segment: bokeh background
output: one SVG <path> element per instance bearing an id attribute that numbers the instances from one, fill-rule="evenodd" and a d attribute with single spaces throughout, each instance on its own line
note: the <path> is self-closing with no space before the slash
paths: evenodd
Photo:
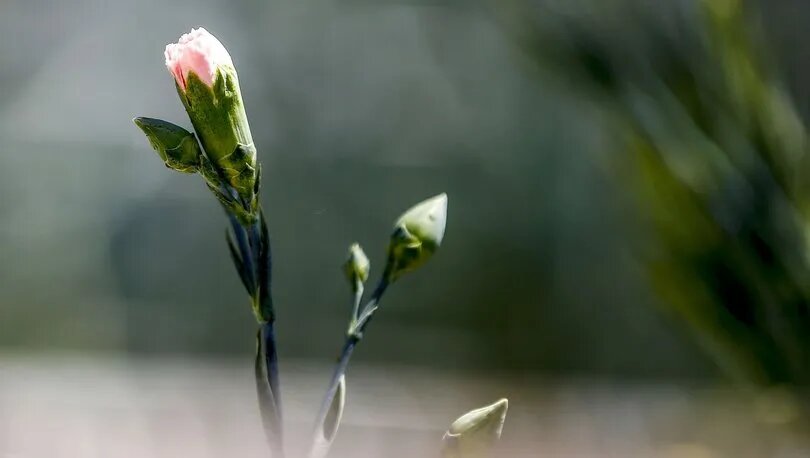
<path id="1" fill-rule="evenodd" d="M 350 242 L 361 242 L 378 274 L 391 225 L 400 212 L 423 198 L 446 190 L 450 199 L 446 244 L 427 266 L 394 286 L 356 354 L 349 376 L 347 417 L 336 444 L 336 455 L 358 449 L 372 456 L 430 456 L 445 427 L 457 414 L 506 395 L 513 402 L 502 456 L 808 456 L 800 435 L 783 427 L 797 415 L 779 390 L 763 408 L 760 395 L 734 389 L 706 347 L 670 312 L 651 285 L 638 241 L 655 237 L 627 188 L 620 140 L 600 94 L 583 89 L 573 68 L 537 65 L 537 49 L 521 47 L 523 26 L 558 37 L 571 29 L 593 30 L 624 76 L 636 74 L 639 53 L 658 57 L 651 31 L 664 30 L 675 38 L 674 54 L 689 56 L 711 39 L 698 17 L 701 1 L 534 1 L 525 22 L 514 22 L 514 2 L 302 1 L 200 1 L 2 0 L 0 8 L 0 456 L 222 456 L 238 449 L 245 456 L 264 456 L 251 378 L 255 323 L 224 244 L 225 216 L 198 176 L 177 175 L 164 167 L 130 119 L 147 115 L 190 126 L 163 63 L 163 46 L 200 24 L 219 37 L 233 55 L 264 174 L 263 198 L 273 240 L 279 350 L 293 438 L 303 436 L 340 344 L 349 311 L 348 292 L 339 268 Z M 800 123 L 810 108 L 810 49 L 804 40 L 810 5 L 800 0 L 748 2 L 758 33 L 756 48 Z"/>

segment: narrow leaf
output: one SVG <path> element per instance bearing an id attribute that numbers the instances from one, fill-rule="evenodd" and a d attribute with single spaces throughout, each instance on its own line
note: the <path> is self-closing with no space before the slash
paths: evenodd
<path id="1" fill-rule="evenodd" d="M 334 397 L 326 418 L 322 427 L 323 438 L 331 444 L 335 437 L 342 415 L 345 403 L 345 374 L 340 379 L 336 393 Z"/>
<path id="2" fill-rule="evenodd" d="M 197 171 L 200 164 L 201 148 L 194 134 L 179 126 L 163 120 L 144 117 L 137 117 L 132 120 L 144 133 L 153 148 L 168 167 L 184 173 L 193 173 Z"/>
<path id="3" fill-rule="evenodd" d="M 230 230 L 226 230 L 226 239 L 228 246 L 230 255 L 242 283 L 252 297 L 255 293 L 255 287 L 252 280 L 251 275 L 241 256 L 239 251 L 234 242 Z"/>
<path id="4" fill-rule="evenodd" d="M 259 285 L 260 285 L 259 300 L 260 315 L 265 321 L 272 322 L 274 319 L 274 310 L 271 293 L 272 281 L 272 259 L 270 238 L 263 210 L 259 215 L 259 245 L 257 265 Z"/>
<path id="5" fill-rule="evenodd" d="M 275 368 L 268 368 L 268 361 L 274 361 L 274 356 L 268 357 L 269 351 L 275 356 L 275 350 L 266 348 L 269 340 L 265 328 L 266 324 L 260 327 L 257 336 L 257 348 L 255 362 L 255 378 L 260 411 L 266 437 L 273 452 L 273 457 L 283 457 L 283 438 L 279 400 L 277 396 L 278 387 L 274 387 L 272 376 L 275 372 Z"/>
<path id="6" fill-rule="evenodd" d="M 308 458 L 322 458 L 326 456 L 336 435 L 342 416 L 345 404 L 345 375 L 341 375 L 326 416 L 322 424 L 317 426 L 318 430 Z"/>

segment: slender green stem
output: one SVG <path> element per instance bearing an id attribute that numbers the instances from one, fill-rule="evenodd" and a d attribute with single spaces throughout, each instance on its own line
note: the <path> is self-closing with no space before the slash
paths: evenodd
<path id="1" fill-rule="evenodd" d="M 363 308 L 358 317 L 356 307 L 352 316 L 352 324 L 349 329 L 340 355 L 325 395 L 321 404 L 315 424 L 309 458 L 316 458 L 318 449 L 318 445 L 322 443 L 321 438 L 325 421 L 338 389 L 342 377 L 344 377 L 352 354 L 356 346 L 362 339 L 364 331 L 378 307 L 380 301 L 389 284 L 384 276 L 378 284 L 372 296 Z M 354 301 L 359 305 L 360 296 L 356 296 Z"/>
<path id="2" fill-rule="evenodd" d="M 254 254 L 250 247 L 246 229 L 233 214 L 228 213 L 229 220 L 231 224 L 231 231 L 236 241 L 242 265 L 242 269 L 248 273 L 248 278 L 242 278 L 248 281 L 245 285 L 251 295 L 256 288 L 256 282 Z"/>
<path id="3" fill-rule="evenodd" d="M 351 317 L 349 327 L 347 332 L 350 334 L 357 324 L 358 317 L 363 294 L 364 292 L 364 286 L 361 280 L 357 278 L 354 285 L 352 298 L 353 304 Z"/>
<path id="4" fill-rule="evenodd" d="M 358 340 L 362 339 L 363 332 L 378 308 L 382 296 L 390 284 L 386 277 L 383 277 L 379 282 L 372 296 L 362 309 L 362 310 L 356 318 L 354 325 L 350 327 L 348 334 L 350 336 L 354 335 Z"/>
<path id="5" fill-rule="evenodd" d="M 265 433 L 274 457 L 284 458 L 282 420 L 279 375 L 274 326 L 274 315 L 271 292 L 271 264 L 270 241 L 263 215 L 259 209 L 260 213 L 253 223 L 241 223 L 233 213 L 228 212 L 238 252 L 233 259 L 251 298 L 254 313 L 259 323 L 255 361 L 255 377 L 259 408 Z"/>
<path id="6" fill-rule="evenodd" d="M 257 281 L 257 289 L 254 293 L 257 316 L 261 322 L 259 330 L 259 344 L 257 348 L 257 362 L 261 367 L 261 371 L 257 370 L 257 376 L 264 375 L 263 380 L 257 379 L 257 390 L 259 397 L 259 405 L 266 435 L 274 456 L 280 458 L 284 458 L 282 411 L 278 364 L 274 327 L 274 317 L 271 292 L 271 260 L 269 235 L 262 215 L 246 230 L 255 262 L 254 274 Z"/>

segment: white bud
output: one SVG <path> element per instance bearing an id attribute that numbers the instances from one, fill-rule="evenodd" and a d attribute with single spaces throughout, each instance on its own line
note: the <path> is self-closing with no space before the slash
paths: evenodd
<path id="1" fill-rule="evenodd" d="M 366 282 L 368 278 L 370 270 L 370 262 L 368 258 L 361 247 L 358 243 L 355 243 L 350 246 L 347 259 L 344 265 L 344 271 L 352 287 L 355 288 L 358 280 L 362 283 Z"/>
<path id="2" fill-rule="evenodd" d="M 416 269 L 429 259 L 442 243 L 446 226 L 448 197 L 443 193 L 424 201 L 414 206 L 404 213 L 396 222 L 389 247 L 388 274 L 390 280 L 394 280 L 403 273 Z"/>
<path id="3" fill-rule="evenodd" d="M 503 398 L 493 404 L 470 411 L 453 422 L 443 438 L 443 457 L 448 458 L 463 458 L 487 456 L 488 452 L 500 438 L 508 408 L 508 400 Z"/>
<path id="4" fill-rule="evenodd" d="M 416 237 L 424 244 L 429 244 L 437 247 L 441 244 L 444 234 L 446 225 L 448 197 L 446 193 L 443 193 L 426 200 L 414 206 L 404 213 L 398 220 L 395 227 L 403 227 L 410 233 Z"/>

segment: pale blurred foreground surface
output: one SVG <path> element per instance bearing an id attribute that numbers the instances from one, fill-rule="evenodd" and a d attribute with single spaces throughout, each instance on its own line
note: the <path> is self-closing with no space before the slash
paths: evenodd
<path id="1" fill-rule="evenodd" d="M 347 411 L 331 456 L 338 457 L 435 457 L 444 428 L 461 412 L 507 394 L 511 399 L 500 456 L 517 457 L 807 457 L 810 453 L 810 440 L 789 432 L 792 409 L 777 402 L 764 405 L 727 390 L 705 386 L 680 387 L 666 384 L 619 384 L 596 381 L 543 379 L 533 376 L 517 377 L 485 376 L 409 368 L 356 365 L 350 372 Z M 0 353 L 0 457 L 156 457 L 268 457 L 259 424 L 250 361 L 178 358 L 120 359 L 75 356 L 47 357 Z M 296 361 L 283 361 L 289 456 L 298 456 L 329 368 Z"/>

